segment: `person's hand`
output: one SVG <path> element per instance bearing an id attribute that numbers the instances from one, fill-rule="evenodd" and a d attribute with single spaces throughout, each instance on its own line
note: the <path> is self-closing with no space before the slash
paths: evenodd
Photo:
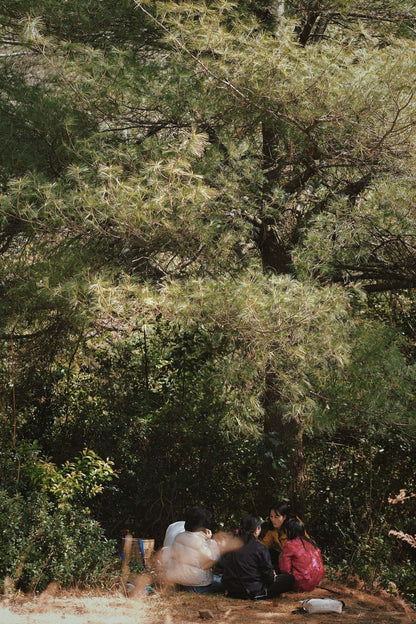
<path id="1" fill-rule="evenodd" d="M 212 537 L 217 543 L 219 549 L 221 553 L 229 552 L 241 548 L 242 542 L 240 538 L 233 536 L 229 533 L 223 532 L 218 532 Z"/>

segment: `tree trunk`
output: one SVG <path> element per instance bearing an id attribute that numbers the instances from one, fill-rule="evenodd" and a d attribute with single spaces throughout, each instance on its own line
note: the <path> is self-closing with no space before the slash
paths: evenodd
<path id="1" fill-rule="evenodd" d="M 294 418 L 287 420 L 276 374 L 271 367 L 266 371 L 265 378 L 264 411 L 264 435 L 265 457 L 263 464 L 261 503 L 262 508 L 267 508 L 272 499 L 287 497 L 296 508 L 298 513 L 302 513 L 300 506 L 302 502 L 306 472 L 306 467 L 303 449 L 303 441 L 302 424 L 300 420 Z"/>
<path id="2" fill-rule="evenodd" d="M 305 463 L 303 451 L 302 423 L 295 419 L 288 421 L 284 418 L 283 402 L 276 374 L 271 363 L 265 373 L 264 420 L 265 459 L 263 467 L 264 494 L 269 497 L 284 496 L 289 497 L 292 502 L 302 499 L 302 492 L 305 475 Z M 297 234 L 298 224 L 298 215 L 292 207 L 284 205 L 276 209 L 277 218 L 261 216 L 262 224 L 259 231 L 258 244 L 262 260 L 263 270 L 283 274 L 291 272 L 291 246 Z M 280 139 L 278 121 L 267 119 L 262 124 L 263 143 L 264 197 L 269 196 L 272 189 L 281 177 L 281 171 L 275 155 L 275 151 Z"/>
<path id="3" fill-rule="evenodd" d="M 261 224 L 258 234 L 258 246 L 261 254 L 263 270 L 282 274 L 291 273 L 291 266 L 290 249 L 297 232 L 298 220 L 296 212 L 292 206 L 282 205 L 277 207 L 277 217 L 270 217 L 260 214 Z M 276 149 L 279 143 L 281 132 L 278 121 L 271 119 L 265 119 L 262 124 L 263 153 L 262 153 L 264 177 L 263 196 L 266 202 L 273 188 L 280 180 L 282 174 L 281 169 L 275 155 Z"/>

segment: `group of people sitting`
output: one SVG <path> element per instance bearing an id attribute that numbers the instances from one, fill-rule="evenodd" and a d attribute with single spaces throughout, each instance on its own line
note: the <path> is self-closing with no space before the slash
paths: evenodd
<path id="1" fill-rule="evenodd" d="M 250 515 L 244 517 L 235 536 L 223 533 L 212 534 L 211 526 L 212 515 L 206 507 L 192 507 L 185 512 L 185 520 L 174 523 L 168 527 L 162 551 L 162 573 L 167 582 L 176 585 L 179 590 L 206 593 L 222 592 L 233 598 L 246 598 L 257 599 L 274 597 L 288 591 L 312 591 L 325 575 L 325 571 L 320 549 L 307 533 L 301 520 L 290 512 L 288 505 L 283 502 L 270 507 L 269 522 L 263 527 L 260 518 Z"/>

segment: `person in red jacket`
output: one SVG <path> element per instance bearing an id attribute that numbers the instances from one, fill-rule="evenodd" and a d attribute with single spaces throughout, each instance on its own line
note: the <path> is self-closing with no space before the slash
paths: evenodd
<path id="1" fill-rule="evenodd" d="M 282 501 L 272 505 L 269 511 L 269 520 L 262 525 L 262 532 L 259 539 L 269 550 L 273 566 L 277 572 L 279 569 L 279 558 L 287 541 L 286 524 L 293 517 L 299 519 L 298 516 L 292 513 L 287 502 Z M 305 530 L 305 537 L 309 538 L 308 534 Z"/>
<path id="2" fill-rule="evenodd" d="M 279 569 L 281 573 L 291 574 L 295 577 L 294 591 L 310 591 L 314 589 L 325 575 L 325 570 L 320 549 L 313 540 L 305 535 L 305 529 L 302 521 L 297 518 L 289 518 L 286 523 L 286 531 L 288 539 L 283 549 L 279 562 Z"/>

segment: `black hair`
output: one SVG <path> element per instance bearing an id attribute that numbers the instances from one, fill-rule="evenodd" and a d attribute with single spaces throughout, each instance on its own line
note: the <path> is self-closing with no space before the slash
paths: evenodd
<path id="1" fill-rule="evenodd" d="M 242 539 L 246 544 L 256 529 L 261 528 L 261 521 L 259 517 L 251 515 L 247 515 L 242 519 L 238 533 L 238 534 Z"/>
<path id="2" fill-rule="evenodd" d="M 289 516 L 291 513 L 289 503 L 284 501 L 281 501 L 274 505 L 271 505 L 269 509 L 269 515 L 273 510 L 276 511 L 283 516 Z"/>
<path id="3" fill-rule="evenodd" d="M 285 521 L 285 528 L 288 540 L 295 539 L 299 537 L 302 541 L 306 541 L 313 545 L 317 549 L 317 544 L 311 539 L 306 536 L 305 532 L 305 528 L 303 523 L 298 517 L 292 516 Z"/>
<path id="4" fill-rule="evenodd" d="M 184 515 L 185 519 L 185 531 L 195 532 L 201 529 L 210 529 L 211 525 L 212 515 L 211 511 L 208 508 L 200 506 L 194 506 L 194 507 L 187 509 Z"/>
<path id="5" fill-rule="evenodd" d="M 269 509 L 269 517 L 272 511 L 277 512 L 283 516 L 286 516 L 286 520 L 291 514 L 289 503 L 284 501 L 280 501 L 275 504 L 272 504 Z M 270 519 L 262 526 L 264 532 L 275 529 L 274 528 L 272 523 Z"/>

